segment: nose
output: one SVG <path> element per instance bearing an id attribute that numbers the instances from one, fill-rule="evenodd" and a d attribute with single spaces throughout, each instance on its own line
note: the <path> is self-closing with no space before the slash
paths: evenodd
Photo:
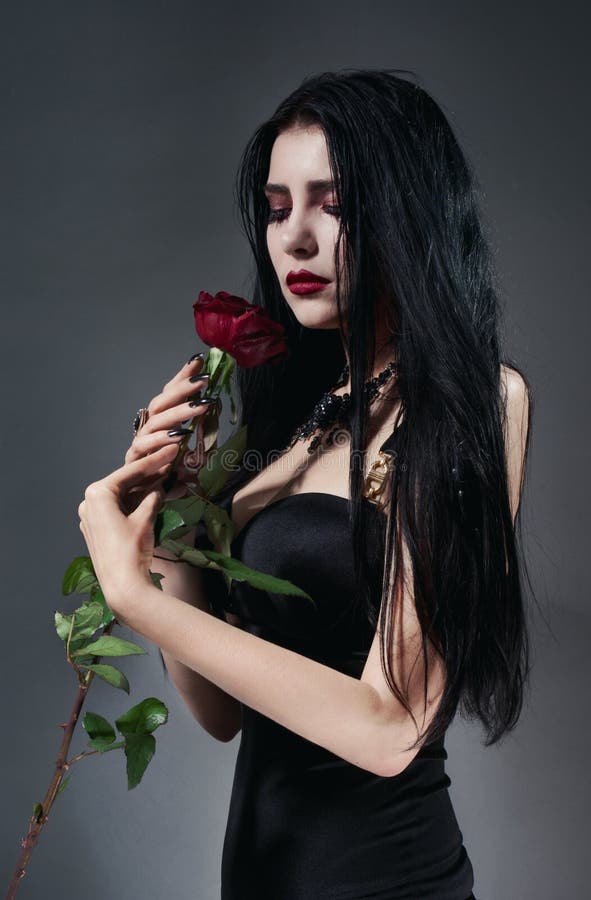
<path id="1" fill-rule="evenodd" d="M 288 219 L 284 224 L 281 236 L 282 248 L 286 254 L 297 256 L 307 256 L 317 252 L 318 246 L 316 237 L 312 226 L 304 211 L 298 213 L 293 207 Z"/>

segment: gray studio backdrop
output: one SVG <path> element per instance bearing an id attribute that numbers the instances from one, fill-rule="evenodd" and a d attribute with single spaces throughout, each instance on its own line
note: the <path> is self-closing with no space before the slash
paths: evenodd
<path id="1" fill-rule="evenodd" d="M 589 684 L 588 523 L 588 367 L 589 315 L 586 234 L 589 218 L 589 124 L 584 112 L 588 24 L 576 4 L 437 3 L 227 4 L 106 2 L 5 4 L 2 19 L 2 353 L 2 752 L 1 879 L 7 884 L 30 813 L 49 782 L 76 684 L 52 625 L 54 609 L 72 609 L 60 593 L 62 573 L 73 556 L 86 552 L 75 513 L 86 485 L 119 465 L 130 441 L 132 416 L 199 347 L 192 325 L 192 302 L 200 289 L 246 293 L 251 261 L 233 206 L 233 177 L 240 154 L 253 129 L 306 74 L 346 66 L 410 67 L 443 105 L 479 172 L 503 287 L 508 345 L 535 385 L 535 424 L 523 516 L 531 569 L 542 612 L 536 611 L 533 692 L 518 730 L 501 748 L 483 749 L 479 728 L 456 720 L 447 737 L 451 794 L 476 874 L 475 894 L 482 900 L 553 900 L 584 895 L 588 883 L 589 809 L 587 688 Z M 23 900 L 84 897 L 88 900 L 217 900 L 221 850 L 238 739 L 219 744 L 200 729 L 162 675 L 156 647 L 148 644 L 149 655 L 125 661 L 132 697 L 94 681 L 87 707 L 114 719 L 135 700 L 158 695 L 170 708 L 170 723 L 159 730 L 157 752 L 139 788 L 127 792 L 124 756 L 114 753 L 80 762 L 51 815 L 19 893 Z M 81 728 L 72 750 L 86 747 Z"/>

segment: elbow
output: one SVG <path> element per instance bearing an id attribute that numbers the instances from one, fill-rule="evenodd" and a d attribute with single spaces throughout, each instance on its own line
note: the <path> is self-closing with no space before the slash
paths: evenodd
<path id="1" fill-rule="evenodd" d="M 234 728 L 230 730 L 216 731 L 217 732 L 212 731 L 208 732 L 218 741 L 224 743 L 228 743 L 234 739 L 236 735 L 240 732 L 241 728 L 240 725 L 238 728 Z"/>
<path id="2" fill-rule="evenodd" d="M 370 771 L 377 776 L 385 778 L 391 778 L 401 775 L 406 769 L 412 761 L 420 749 L 407 751 L 388 752 L 382 747 L 374 757 Z"/>
<path id="3" fill-rule="evenodd" d="M 372 774 L 384 778 L 389 778 L 397 776 L 403 771 L 403 767 L 398 765 L 396 759 L 393 759 L 391 754 L 387 754 L 382 751 L 375 754 L 370 767 L 368 767 Z"/>
<path id="4" fill-rule="evenodd" d="M 408 767 L 421 748 L 421 744 L 413 748 L 409 748 L 409 742 L 412 740 L 407 722 L 399 717 L 394 717 L 390 714 L 384 715 L 383 709 L 377 728 L 374 725 L 373 740 L 367 741 L 367 745 L 373 747 L 373 754 L 368 769 L 374 774 L 380 777 L 389 778 L 401 775 Z"/>

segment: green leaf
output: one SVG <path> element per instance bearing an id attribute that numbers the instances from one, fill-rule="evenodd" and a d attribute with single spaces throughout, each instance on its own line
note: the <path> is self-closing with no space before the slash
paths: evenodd
<path id="1" fill-rule="evenodd" d="M 133 642 L 127 641 L 120 638 L 109 635 L 103 635 L 94 642 L 71 654 L 71 656 L 86 655 L 90 654 L 101 656 L 122 656 L 140 654 L 146 654 L 146 650 Z"/>
<path id="2" fill-rule="evenodd" d="M 209 504 L 204 514 L 204 520 L 207 531 L 207 535 L 215 550 L 227 556 L 231 556 L 231 541 L 234 535 L 234 525 L 229 515 L 224 509 L 213 504 Z"/>
<path id="3" fill-rule="evenodd" d="M 188 545 L 178 541 L 166 541 L 164 546 L 181 559 L 201 568 L 210 568 L 225 572 L 237 581 L 245 581 L 253 587 L 275 594 L 286 594 L 296 597 L 304 597 L 316 605 L 308 593 L 290 581 L 251 568 L 239 560 L 213 550 L 192 550 Z M 201 561 L 203 556 L 206 560 L 205 564 Z"/>
<path id="4" fill-rule="evenodd" d="M 95 739 L 91 740 L 87 743 L 92 749 L 97 750 L 101 752 L 105 752 L 113 750 L 120 748 L 124 746 L 124 741 L 113 743 L 111 741 L 100 738 Z"/>
<path id="5" fill-rule="evenodd" d="M 91 600 L 98 602 L 101 606 L 103 611 L 103 615 L 101 623 L 103 627 L 109 624 L 115 617 L 107 603 L 101 588 L 97 581 L 96 586 L 91 589 L 90 596 Z"/>
<path id="6" fill-rule="evenodd" d="M 102 624 L 102 610 L 99 603 L 89 602 L 78 609 L 71 615 L 66 615 L 57 610 L 54 615 L 55 626 L 59 637 L 66 645 L 72 620 L 74 616 L 74 625 L 69 645 L 70 658 L 76 653 L 80 653 L 87 646 L 89 639 Z"/>
<path id="7" fill-rule="evenodd" d="M 106 664 L 81 664 L 81 667 L 86 668 L 93 672 L 99 677 L 114 687 L 124 690 L 128 695 L 130 692 L 130 685 L 125 675 L 120 670 L 113 666 Z"/>
<path id="8" fill-rule="evenodd" d="M 177 556 L 194 565 L 205 568 L 210 567 L 215 569 L 220 568 L 211 562 L 202 551 L 192 547 L 188 544 L 181 541 L 170 539 L 165 539 L 162 544 L 163 548 L 169 550 Z"/>
<path id="9" fill-rule="evenodd" d="M 103 614 L 103 609 L 100 603 L 94 600 L 90 600 L 74 611 L 74 620 L 73 635 L 77 638 L 90 637 L 102 626 Z"/>
<path id="10" fill-rule="evenodd" d="M 75 592 L 80 593 L 85 593 L 89 591 L 93 585 L 98 584 L 95 572 L 90 557 L 86 556 L 79 556 L 72 561 L 64 573 L 62 585 L 62 594 L 67 595 Z"/>
<path id="11" fill-rule="evenodd" d="M 251 568 L 247 566 L 239 560 L 211 550 L 195 550 L 179 541 L 167 540 L 163 545 L 180 558 L 192 564 L 202 567 L 209 567 L 227 573 L 230 577 L 239 581 L 245 581 L 252 586 L 268 592 L 301 597 L 307 599 L 315 607 L 317 606 L 309 594 L 291 582 Z M 207 560 L 207 565 L 200 561 L 203 557 Z"/>
<path id="12" fill-rule="evenodd" d="M 127 769 L 128 791 L 137 786 L 140 782 L 150 761 L 155 753 L 156 742 L 154 736 L 150 734 L 140 734 L 126 736 L 125 747 L 125 753 L 127 761 L 126 771 Z"/>
<path id="13" fill-rule="evenodd" d="M 64 614 L 56 610 L 54 616 L 55 627 L 58 635 L 62 641 L 66 641 L 68 637 L 70 629 L 71 617 Z"/>
<path id="14" fill-rule="evenodd" d="M 150 571 L 150 575 L 152 582 L 158 589 L 163 590 L 161 583 L 165 576 L 160 573 Z"/>
<path id="15" fill-rule="evenodd" d="M 223 487 L 231 474 L 239 464 L 245 452 L 247 440 L 247 426 L 245 425 L 236 430 L 223 444 L 210 452 L 203 467 L 198 472 L 198 480 L 200 486 L 207 497 L 214 497 Z"/>
<path id="16" fill-rule="evenodd" d="M 130 709 L 116 720 L 115 724 L 119 731 L 126 736 L 133 734 L 145 734 L 150 733 L 168 720 L 168 710 L 164 703 L 156 698 L 150 697 L 145 699 Z"/>
<path id="17" fill-rule="evenodd" d="M 166 502 L 163 509 L 157 515 L 154 528 L 156 545 L 161 545 L 162 541 L 170 536 L 179 537 L 190 530 L 201 520 L 207 501 L 200 497 L 192 496 Z"/>
<path id="18" fill-rule="evenodd" d="M 92 740 L 100 740 L 105 743 L 112 743 L 116 737 L 115 731 L 112 725 L 102 716 L 93 712 L 87 711 L 83 718 L 83 726 Z"/>
<path id="19" fill-rule="evenodd" d="M 168 535 L 174 534 L 184 527 L 185 523 L 181 515 L 176 509 L 172 508 L 172 503 L 178 501 L 167 501 L 162 509 L 157 514 L 154 525 L 155 545 L 159 546 Z"/>

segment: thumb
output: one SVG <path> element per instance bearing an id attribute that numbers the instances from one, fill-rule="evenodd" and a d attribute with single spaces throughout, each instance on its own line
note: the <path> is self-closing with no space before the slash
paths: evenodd
<path id="1" fill-rule="evenodd" d="M 147 493 L 143 499 L 129 517 L 137 523 L 147 525 L 153 521 L 157 514 L 164 500 L 164 492 L 160 486 Z"/>

